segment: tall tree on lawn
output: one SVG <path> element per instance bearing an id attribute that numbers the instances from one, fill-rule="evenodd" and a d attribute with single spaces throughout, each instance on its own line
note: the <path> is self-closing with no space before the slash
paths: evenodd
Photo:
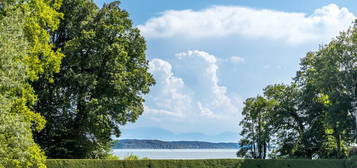
<path id="1" fill-rule="evenodd" d="M 56 74 L 53 83 L 43 78 L 33 83 L 38 99 L 35 109 L 43 115 L 48 122 L 44 130 L 36 135 L 35 139 L 45 151 L 48 157 L 53 158 L 107 158 L 112 142 L 112 135 L 120 136 L 119 127 L 129 122 L 134 122 L 143 113 L 143 95 L 148 93 L 150 88 L 154 83 L 154 79 L 148 71 L 148 62 L 145 54 L 146 44 L 138 29 L 134 28 L 127 12 L 119 8 L 119 1 L 104 5 L 100 10 L 91 0 L 64 0 L 60 12 L 64 13 L 64 18 L 56 32 L 52 33 L 51 38 L 56 48 L 61 49 L 65 55 L 62 63 L 60 72 Z"/>

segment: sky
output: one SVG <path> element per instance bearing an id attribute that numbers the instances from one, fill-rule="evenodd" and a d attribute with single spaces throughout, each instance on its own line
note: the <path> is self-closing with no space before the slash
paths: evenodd
<path id="1" fill-rule="evenodd" d="M 123 133 L 124 139 L 127 131 L 143 128 L 157 128 L 170 131 L 177 134 L 186 133 L 199 133 L 207 135 L 215 135 L 227 132 L 238 134 L 240 130 L 239 123 L 242 118 L 241 113 L 245 99 L 262 93 L 262 89 L 270 84 L 284 83 L 289 84 L 299 68 L 299 61 L 308 51 L 315 51 L 322 45 L 327 43 L 341 32 L 347 30 L 354 20 L 357 14 L 357 1 L 349 0 L 338 0 L 334 1 L 322 0 L 190 0 L 122 0 L 120 7 L 128 11 L 135 26 L 139 28 L 147 43 L 147 57 L 149 61 L 149 70 L 156 80 L 156 85 L 151 88 L 151 92 L 145 96 L 145 110 L 142 116 L 134 123 L 123 126 Z M 94 0 L 99 6 L 112 0 Z M 151 134 L 156 135 L 155 131 Z"/>

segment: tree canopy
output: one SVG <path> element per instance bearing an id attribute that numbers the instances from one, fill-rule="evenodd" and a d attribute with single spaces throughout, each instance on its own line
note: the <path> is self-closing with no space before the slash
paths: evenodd
<path id="1" fill-rule="evenodd" d="M 357 100 L 357 25 L 355 24 L 347 31 L 342 33 L 326 45 L 320 47 L 319 51 L 313 52 L 309 52 L 301 61 L 301 67 L 293 81 L 290 85 L 280 84 L 267 86 L 264 90 L 264 96 L 259 96 L 255 98 L 250 98 L 246 100 L 243 112 L 244 120 L 240 123 L 244 130 L 240 133 L 244 137 L 240 142 L 243 147 L 237 154 L 242 157 L 257 158 L 256 154 L 254 155 L 246 151 L 261 151 L 255 147 L 267 144 L 272 147 L 269 152 L 272 158 L 311 158 L 315 157 L 324 158 L 345 158 L 348 154 L 348 149 L 356 140 L 356 116 L 353 115 Z M 255 137 L 265 137 L 268 132 L 268 136 L 263 143 Z M 272 102 L 272 104 L 263 104 L 258 102 Z M 261 117 L 255 114 L 264 114 L 265 117 Z M 262 107 L 256 108 L 257 104 Z"/>
<path id="2" fill-rule="evenodd" d="M 32 84 L 39 98 L 34 109 L 43 115 L 47 121 L 46 128 L 35 136 L 36 141 L 42 146 L 48 157 L 55 158 L 106 158 L 112 142 L 112 135 L 120 136 L 119 127 L 129 122 L 134 122 L 143 111 L 143 95 L 149 92 L 149 87 L 154 84 L 154 79 L 148 71 L 148 62 L 145 55 L 146 44 L 138 29 L 134 28 L 127 12 L 119 8 L 119 2 L 114 2 L 105 5 L 100 9 L 92 2 L 88 0 L 65 0 L 59 11 L 65 15 L 57 31 L 53 32 L 51 36 L 54 46 L 62 51 L 65 55 L 59 73 L 55 74 L 53 82 L 48 82 L 44 76 Z"/>

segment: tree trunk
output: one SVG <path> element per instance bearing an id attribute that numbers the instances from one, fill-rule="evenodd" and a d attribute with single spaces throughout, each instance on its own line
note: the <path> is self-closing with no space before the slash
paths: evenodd
<path id="1" fill-rule="evenodd" d="M 263 158 L 261 159 L 266 159 L 267 145 L 268 144 L 264 143 L 264 149 Z"/>

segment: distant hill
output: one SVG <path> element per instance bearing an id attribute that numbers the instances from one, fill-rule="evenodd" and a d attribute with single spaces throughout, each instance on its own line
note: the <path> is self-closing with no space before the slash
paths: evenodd
<path id="1" fill-rule="evenodd" d="M 116 149 L 238 149 L 239 145 L 236 143 L 215 143 L 199 141 L 171 141 L 151 140 L 147 140 L 127 139 L 122 139 L 124 140 L 119 140 L 114 146 L 113 148 Z"/>
<path id="2" fill-rule="evenodd" d="M 160 128 L 154 127 L 138 127 L 140 128 L 122 129 L 121 131 L 122 133 L 120 137 L 122 139 L 159 139 L 165 141 L 196 141 L 217 142 L 237 142 L 240 138 L 239 133 L 237 132 L 224 132 L 214 135 L 207 135 L 202 133 L 196 132 L 178 133 L 174 133 L 168 130 Z"/>

